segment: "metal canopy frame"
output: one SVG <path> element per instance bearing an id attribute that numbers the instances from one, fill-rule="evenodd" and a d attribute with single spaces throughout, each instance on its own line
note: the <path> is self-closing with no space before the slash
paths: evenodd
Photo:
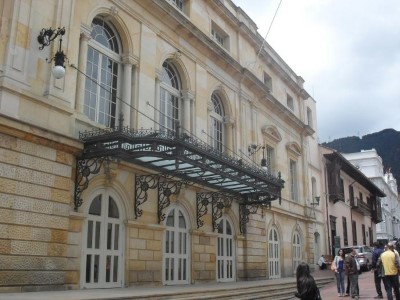
<path id="1" fill-rule="evenodd" d="M 205 196 L 197 196 L 197 226 L 202 227 L 201 217 L 207 212 L 207 203 L 213 203 L 213 228 L 216 229 L 216 222 L 222 213 L 222 208 L 227 207 L 226 202 L 227 195 L 245 205 L 270 206 L 272 200 L 281 199 L 281 190 L 285 184 L 279 174 L 276 178 L 260 167 L 237 158 L 224 154 L 202 141 L 185 133 L 181 134 L 178 125 L 176 131 L 160 131 L 144 129 L 134 130 L 127 127 L 119 126 L 112 128 L 81 132 L 78 137 L 84 142 L 84 149 L 82 155 L 77 160 L 74 202 L 76 211 L 82 204 L 82 192 L 88 187 L 90 175 L 99 173 L 103 161 L 121 160 L 136 164 L 152 170 L 157 174 L 137 176 L 136 180 L 135 201 L 135 218 L 141 217 L 143 211 L 139 208 L 147 199 L 147 190 L 158 188 L 158 218 L 160 223 L 165 217 L 162 211 L 169 206 L 171 195 L 179 193 L 182 184 L 197 184 L 217 192 L 211 193 L 210 200 Z M 199 200 L 201 205 L 199 211 Z"/>

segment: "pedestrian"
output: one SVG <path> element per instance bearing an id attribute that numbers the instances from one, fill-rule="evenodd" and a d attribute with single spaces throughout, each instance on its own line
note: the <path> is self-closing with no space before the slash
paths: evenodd
<path id="1" fill-rule="evenodd" d="M 344 284 L 345 274 L 344 265 L 345 255 L 343 249 L 339 249 L 332 263 L 334 264 L 335 273 L 337 284 L 338 297 L 344 297 L 345 295 L 345 291 Z"/>
<path id="2" fill-rule="evenodd" d="M 383 248 L 383 244 L 381 241 L 377 241 L 372 245 L 374 245 L 374 249 L 372 257 L 372 268 L 371 272 L 375 273 L 374 274 L 374 281 L 377 294 L 378 295 L 373 298 L 376 299 L 382 299 L 383 295 L 381 287 L 381 283 L 382 279 L 381 275 L 377 267 L 377 262 L 381 254 L 384 250 Z"/>
<path id="3" fill-rule="evenodd" d="M 382 253 L 379 258 L 377 264 L 378 268 L 381 264 L 383 265 L 384 273 L 383 281 L 387 296 L 387 300 L 393 300 L 392 290 L 394 292 L 396 300 L 400 300 L 399 283 L 398 272 L 399 266 L 399 262 L 394 251 L 394 247 L 393 243 L 388 243 L 387 250 Z"/>
<path id="4" fill-rule="evenodd" d="M 357 292 L 358 278 L 358 271 L 356 257 L 356 249 L 352 247 L 352 251 L 345 259 L 345 270 L 346 274 L 349 278 L 350 284 L 350 295 L 352 298 L 359 299 L 358 290 Z"/>
<path id="5" fill-rule="evenodd" d="M 326 261 L 324 255 L 321 255 L 321 256 L 318 261 L 317 264 L 319 265 L 319 269 L 322 270 L 326 269 L 327 268 Z"/>
<path id="6" fill-rule="evenodd" d="M 310 272 L 308 264 L 303 262 L 298 265 L 296 272 L 297 286 L 297 291 L 294 296 L 303 300 L 322 300 L 320 295 L 319 290 L 313 277 Z"/>

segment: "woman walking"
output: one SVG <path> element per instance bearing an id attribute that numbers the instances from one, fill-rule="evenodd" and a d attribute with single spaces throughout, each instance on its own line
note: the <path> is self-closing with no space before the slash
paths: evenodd
<path id="1" fill-rule="evenodd" d="M 303 262 L 298 265 L 296 272 L 297 284 L 297 291 L 294 296 L 303 300 L 321 300 L 320 293 L 315 281 L 310 272 L 309 265 Z"/>
<path id="2" fill-rule="evenodd" d="M 335 257 L 333 262 L 334 266 L 337 285 L 338 296 L 340 297 L 344 297 L 345 295 L 345 289 L 344 285 L 345 275 L 344 263 L 345 255 L 343 249 L 339 249 L 337 254 Z"/>

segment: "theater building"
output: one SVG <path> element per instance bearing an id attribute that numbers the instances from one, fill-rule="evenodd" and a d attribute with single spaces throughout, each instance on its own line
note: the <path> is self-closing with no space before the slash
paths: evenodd
<path id="1" fill-rule="evenodd" d="M 313 268 L 318 257 L 326 252 L 324 216 L 325 201 L 317 202 L 322 193 L 321 172 L 316 130 L 316 103 L 303 87 L 304 80 L 290 68 L 257 31 L 257 26 L 242 9 L 229 0 L 202 1 L 180 0 L 127 1 L 15 0 L 0 3 L 0 292 L 127 287 L 142 285 L 170 285 L 267 279 L 292 276 L 299 262 L 307 261 Z"/>

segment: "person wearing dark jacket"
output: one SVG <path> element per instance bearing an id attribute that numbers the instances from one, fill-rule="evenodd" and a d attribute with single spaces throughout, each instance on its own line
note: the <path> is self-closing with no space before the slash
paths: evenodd
<path id="1" fill-rule="evenodd" d="M 309 265 L 303 262 L 298 265 L 296 272 L 297 286 L 297 292 L 295 293 L 295 297 L 299 298 L 302 300 L 308 300 L 321 299 L 320 297 L 319 290 L 313 277 L 310 272 Z"/>
<path id="2" fill-rule="evenodd" d="M 357 292 L 358 278 L 358 272 L 356 258 L 356 249 L 352 247 L 352 251 L 345 259 L 345 271 L 350 280 L 350 294 L 352 298 L 359 299 L 358 290 Z"/>
<path id="3" fill-rule="evenodd" d="M 374 280 L 377 293 L 378 295 L 373 299 L 378 299 L 383 298 L 383 294 L 382 292 L 381 285 L 382 277 L 379 276 L 377 265 L 378 260 L 381 254 L 384 250 L 382 242 L 375 242 L 374 245 L 374 249 L 372 257 L 372 269 L 374 273 Z"/>

